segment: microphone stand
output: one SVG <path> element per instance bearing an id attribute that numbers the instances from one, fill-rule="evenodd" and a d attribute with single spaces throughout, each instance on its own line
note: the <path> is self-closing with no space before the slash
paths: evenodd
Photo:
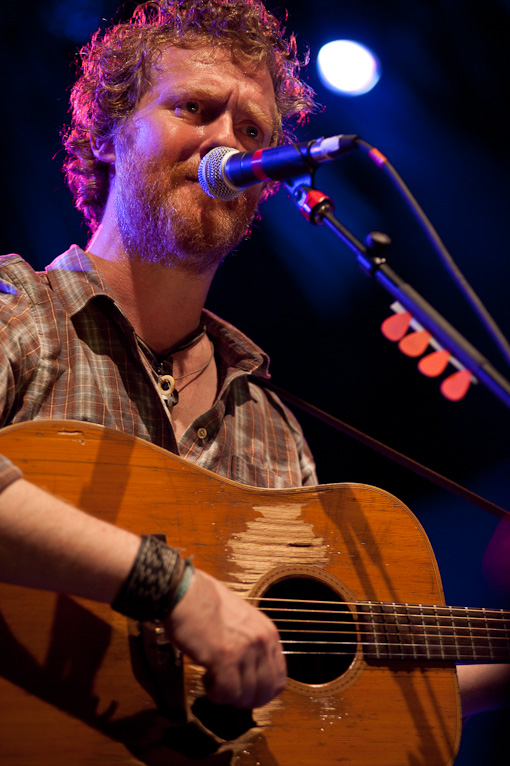
<path id="1" fill-rule="evenodd" d="M 401 278 L 396 273 L 387 263 L 384 254 L 392 243 L 386 234 L 379 232 L 370 232 L 363 245 L 334 215 L 334 206 L 331 198 L 313 187 L 311 174 L 300 178 L 286 181 L 285 184 L 298 208 L 307 220 L 314 225 L 325 225 L 343 241 L 356 256 L 358 263 L 367 276 L 374 278 L 395 298 L 401 303 L 438 342 L 442 346 L 508 407 L 510 408 L 510 384 L 473 345 L 468 342 L 460 333 L 415 290 Z"/>

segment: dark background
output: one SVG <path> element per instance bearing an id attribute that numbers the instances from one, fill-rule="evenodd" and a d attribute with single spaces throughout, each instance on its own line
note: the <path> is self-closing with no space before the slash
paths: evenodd
<path id="1" fill-rule="evenodd" d="M 455 259 L 508 337 L 510 330 L 508 303 L 509 262 L 506 226 L 509 199 L 506 103 L 508 99 L 508 0 L 355 0 L 289 0 L 289 29 L 296 30 L 301 47 L 310 46 L 311 60 L 307 76 L 325 109 L 297 134 L 300 140 L 339 133 L 358 133 L 388 156 L 424 208 Z M 360 271 L 352 254 L 328 230 L 307 225 L 283 190 L 262 207 L 263 218 L 248 241 L 220 269 L 207 306 L 241 328 L 271 354 L 274 382 L 503 506 L 509 507 L 508 408 L 481 385 L 473 386 L 461 403 L 450 403 L 441 397 L 438 381 L 421 377 L 415 364 L 382 336 L 378 327 L 389 313 L 390 296 Z M 44 0 L 2 7 L 0 58 L 3 86 L 1 135 L 2 155 L 2 216 L 0 252 L 18 252 L 39 269 L 73 243 L 85 245 L 88 236 L 62 179 L 59 131 L 67 120 L 68 90 L 73 81 L 75 52 L 103 20 L 117 18 L 119 0 Z M 356 481 L 380 486 L 397 495 L 414 510 L 430 536 L 442 573 L 447 603 L 478 606 L 508 606 L 510 587 L 503 577 L 489 578 L 483 568 L 483 554 L 497 525 L 497 519 L 421 479 L 304 414 L 299 416 L 317 460 L 320 482 Z M 334 198 L 338 217 L 361 239 L 374 229 L 391 235 L 390 264 L 455 325 L 508 378 L 508 367 L 474 316 L 387 178 L 360 152 L 319 170 L 317 184 Z M 376 89 L 360 98 L 342 98 L 324 89 L 316 75 L 315 60 L 321 44 L 335 38 L 353 38 L 370 46 L 382 61 L 383 75 Z M 465 729 L 457 766 L 504 763 L 509 751 L 504 731 L 509 716 L 494 714 L 471 719 Z"/>

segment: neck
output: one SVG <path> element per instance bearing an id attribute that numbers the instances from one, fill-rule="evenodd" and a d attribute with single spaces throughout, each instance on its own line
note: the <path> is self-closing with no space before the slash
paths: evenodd
<path id="1" fill-rule="evenodd" d="M 178 344 L 197 328 L 214 272 L 197 275 L 180 268 L 128 258 L 118 246 L 100 229 L 88 246 L 87 253 L 112 290 L 120 306 L 136 332 L 152 350 L 161 354 Z"/>
<path id="2" fill-rule="evenodd" d="M 426 662 L 507 662 L 510 655 L 510 610 L 416 605 L 375 602 L 359 602 L 358 607 L 363 627 L 364 656 L 372 660 L 406 660 Z"/>

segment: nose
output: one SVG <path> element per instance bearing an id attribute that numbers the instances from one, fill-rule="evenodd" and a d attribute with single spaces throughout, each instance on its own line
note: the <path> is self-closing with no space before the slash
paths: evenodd
<path id="1" fill-rule="evenodd" d="M 201 160 L 210 150 L 220 146 L 225 146 L 239 150 L 243 149 L 236 135 L 232 116 L 227 110 L 219 115 L 207 125 L 202 143 L 200 147 L 200 154 Z"/>

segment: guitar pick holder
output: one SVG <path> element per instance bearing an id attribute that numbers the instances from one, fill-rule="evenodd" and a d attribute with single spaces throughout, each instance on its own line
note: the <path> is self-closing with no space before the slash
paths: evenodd
<path id="1" fill-rule="evenodd" d="M 308 170 L 299 177 L 284 181 L 294 202 L 307 221 L 314 225 L 326 225 L 355 254 L 358 263 L 365 274 L 377 280 L 419 326 L 419 331 L 426 331 L 436 345 L 435 351 L 445 351 L 458 369 L 457 380 L 461 386 L 450 386 L 453 395 L 447 397 L 454 400 L 462 397 L 458 393 L 473 379 L 483 384 L 510 409 L 510 384 L 472 344 L 467 340 L 409 284 L 402 279 L 387 263 L 386 256 L 392 240 L 382 232 L 370 232 L 362 244 L 334 215 L 334 203 L 330 197 L 314 187 L 314 176 L 317 166 L 310 156 Z M 335 156 L 345 153 L 359 146 L 367 149 L 372 160 L 381 168 L 387 162 L 386 158 L 376 149 L 355 136 L 348 136 L 344 147 Z"/>
<path id="2" fill-rule="evenodd" d="M 398 343 L 399 350 L 408 357 L 415 358 L 421 357 L 417 366 L 419 371 L 424 375 L 431 378 L 436 378 L 443 374 L 448 367 L 452 366 L 457 369 L 442 380 L 440 387 L 441 392 L 445 398 L 451 401 L 459 401 L 465 396 L 471 384 L 478 381 L 446 349 L 442 348 L 426 329 L 425 330 L 397 300 L 390 307 L 395 313 L 384 320 L 381 326 L 382 333 L 389 340 Z M 433 349 L 430 353 L 429 346 Z"/>

